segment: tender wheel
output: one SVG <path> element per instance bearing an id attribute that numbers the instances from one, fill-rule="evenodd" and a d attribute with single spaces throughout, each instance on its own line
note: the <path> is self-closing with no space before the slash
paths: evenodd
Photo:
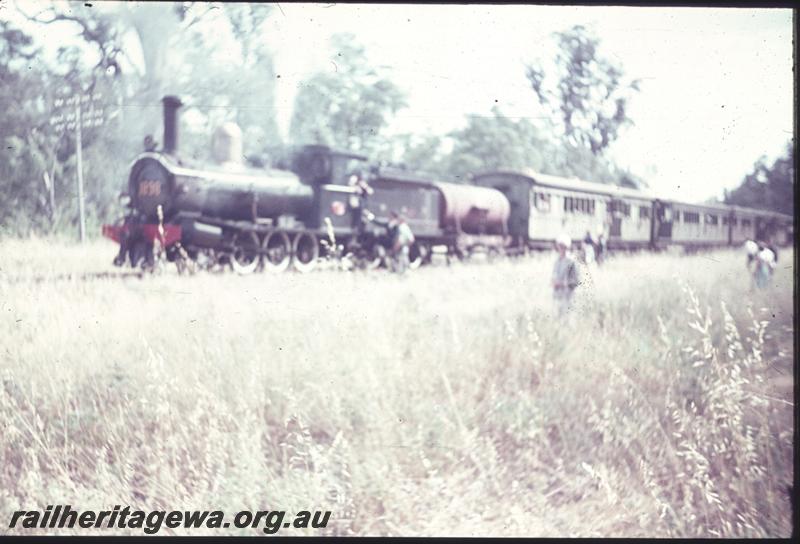
<path id="1" fill-rule="evenodd" d="M 429 256 L 429 250 L 426 245 L 414 243 L 409 249 L 409 268 L 413 270 L 417 269 L 425 262 L 426 262 Z"/>
<path id="2" fill-rule="evenodd" d="M 302 273 L 306 273 L 312 270 L 316 265 L 319 254 L 319 244 L 317 238 L 314 234 L 306 232 L 300 232 L 295 237 L 293 245 L 293 257 L 292 262 L 295 269 Z"/>
<path id="3" fill-rule="evenodd" d="M 292 248 L 288 235 L 284 232 L 280 231 L 272 231 L 264 239 L 261 245 L 263 256 L 263 264 L 265 269 L 271 272 L 282 272 L 286 270 L 291 262 Z"/>
<path id="4" fill-rule="evenodd" d="M 251 232 L 238 232 L 234 239 L 234 249 L 230 259 L 231 265 L 234 271 L 241 275 L 249 274 L 255 271 L 259 264 L 259 242 L 255 233 Z"/>

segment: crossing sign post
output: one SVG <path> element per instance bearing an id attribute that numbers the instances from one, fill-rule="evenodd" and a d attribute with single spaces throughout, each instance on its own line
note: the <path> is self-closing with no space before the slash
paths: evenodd
<path id="1" fill-rule="evenodd" d="M 104 108 L 99 103 L 102 95 L 96 94 L 77 94 L 66 98 L 55 98 L 54 103 L 55 114 L 50 118 L 50 125 L 58 133 L 75 128 L 76 154 L 77 186 L 79 215 L 79 232 L 81 244 L 85 241 L 85 202 L 82 157 L 82 129 L 101 126 L 104 121 Z"/>

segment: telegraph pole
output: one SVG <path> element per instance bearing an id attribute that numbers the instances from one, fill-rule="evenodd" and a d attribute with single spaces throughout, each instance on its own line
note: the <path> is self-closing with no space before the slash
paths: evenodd
<path id="1" fill-rule="evenodd" d="M 82 153 L 81 104 L 77 100 L 76 109 L 76 159 L 79 207 L 79 222 L 80 242 L 85 243 L 85 213 L 84 190 L 82 168 Z"/>

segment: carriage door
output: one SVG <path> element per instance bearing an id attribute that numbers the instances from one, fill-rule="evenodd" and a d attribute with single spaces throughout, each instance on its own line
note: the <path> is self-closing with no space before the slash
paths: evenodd
<path id="1" fill-rule="evenodd" d="M 767 234 L 766 223 L 765 219 L 761 217 L 757 217 L 755 220 L 755 236 L 756 240 L 765 240 Z"/>
<path id="2" fill-rule="evenodd" d="M 669 203 L 661 202 L 656 202 L 656 212 L 655 216 L 656 224 L 656 239 L 670 240 L 672 236 L 673 218 L 673 212 L 672 207 Z"/>
<path id="3" fill-rule="evenodd" d="M 610 226 L 609 231 L 609 237 L 621 237 L 622 209 L 622 201 L 613 198 L 609 203 L 609 222 Z"/>

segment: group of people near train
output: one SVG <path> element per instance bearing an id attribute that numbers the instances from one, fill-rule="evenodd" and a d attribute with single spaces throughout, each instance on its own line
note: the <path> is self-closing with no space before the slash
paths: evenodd
<path id="1" fill-rule="evenodd" d="M 553 267 L 552 278 L 553 296 L 559 318 L 563 317 L 572 306 L 574 295 L 579 285 L 585 282 L 585 275 L 581 274 L 579 261 L 590 270 L 608 256 L 602 228 L 595 239 L 588 230 L 580 245 L 580 259 L 569 252 L 573 242 L 568 235 L 562 234 L 556 238 L 555 245 L 558 255 Z M 778 260 L 778 249 L 771 242 L 747 240 L 744 245 L 747 256 L 747 269 L 751 277 L 751 289 L 764 289 L 768 287 Z"/>
<path id="2" fill-rule="evenodd" d="M 598 265 L 602 264 L 608 253 L 607 246 L 607 238 L 602 224 L 598 229 L 596 235 L 592 234 L 591 230 L 587 230 L 585 235 L 581 243 L 581 250 L 584 263 L 588 266 Z"/>
<path id="3" fill-rule="evenodd" d="M 747 240 L 744 245 L 747 255 L 747 268 L 751 275 L 752 280 L 751 284 L 751 288 L 764 289 L 769 285 L 773 272 L 778 260 L 778 252 L 776 247 L 771 243 L 759 240 L 760 241 Z"/>
<path id="4" fill-rule="evenodd" d="M 589 273 L 608 258 L 607 238 L 602 225 L 594 235 L 588 230 L 579 245 L 580 251 L 576 256 L 571 253 L 572 239 L 564 233 L 555 239 L 555 248 L 558 254 L 553 267 L 551 283 L 557 312 L 560 318 L 567 313 L 572 305 L 575 292 L 580 285 L 585 282 L 585 275 L 579 268 L 584 265 Z M 778 249 L 770 242 L 747 240 L 744 245 L 747 256 L 747 269 L 751 276 L 751 288 L 764 289 L 768 286 L 778 259 Z M 388 229 L 391 244 L 389 257 L 391 270 L 399 274 L 405 273 L 409 266 L 409 253 L 415 239 L 412 231 L 402 215 L 392 210 L 388 222 L 382 222 Z"/>

